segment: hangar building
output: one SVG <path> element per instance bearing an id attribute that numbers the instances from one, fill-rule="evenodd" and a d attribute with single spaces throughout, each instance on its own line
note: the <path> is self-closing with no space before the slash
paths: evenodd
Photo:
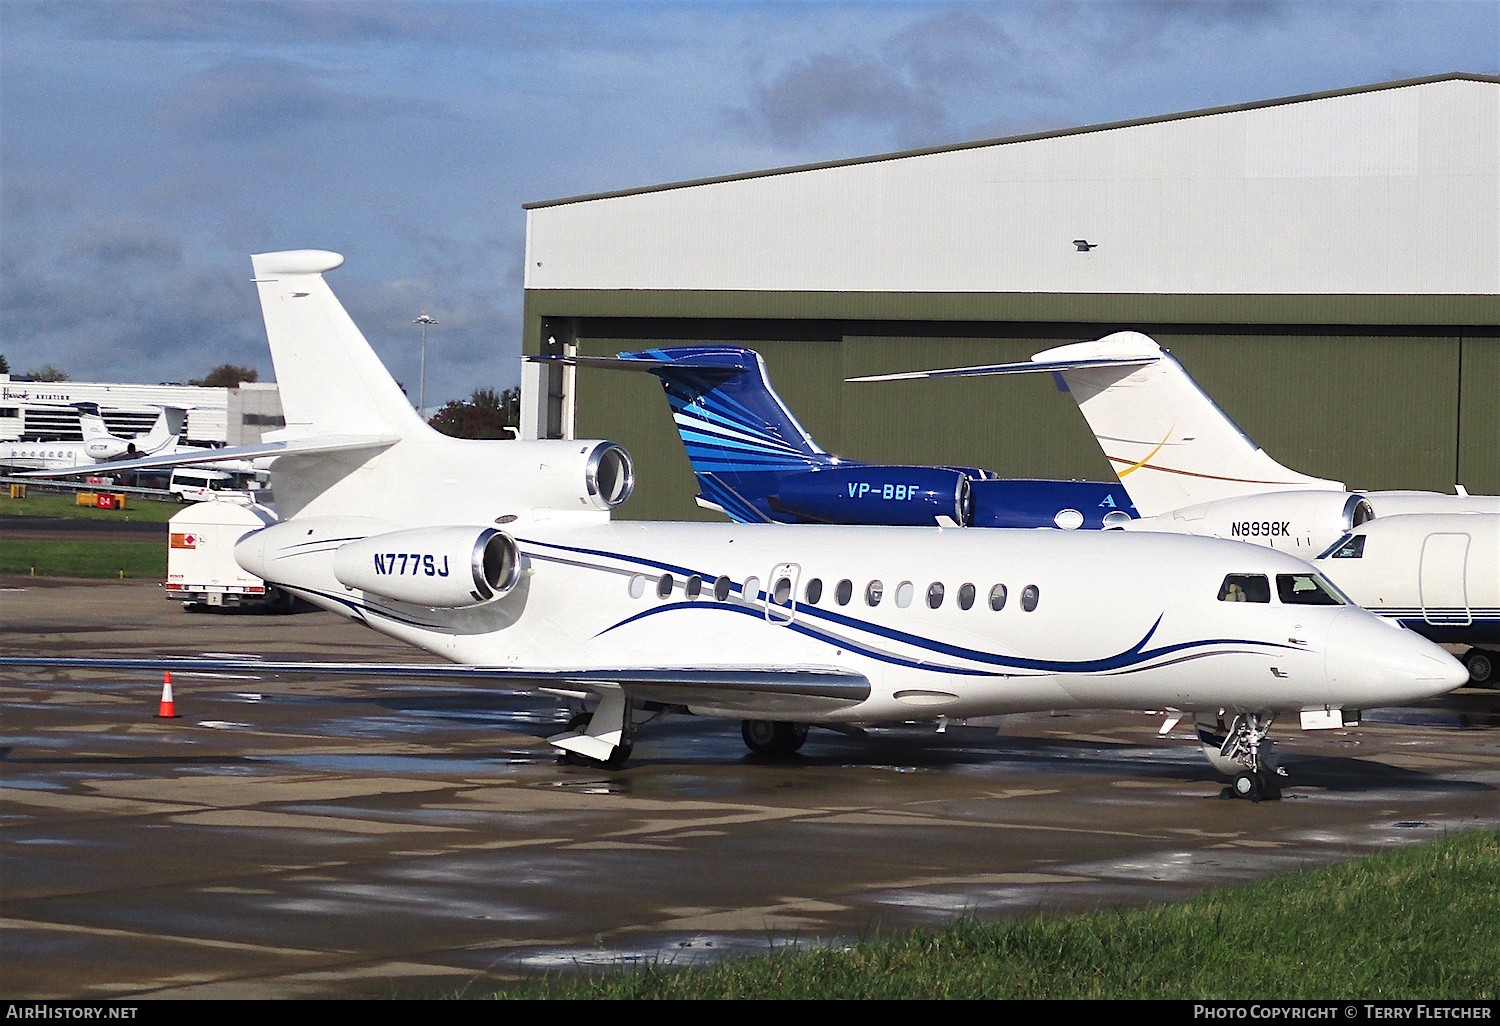
<path id="1" fill-rule="evenodd" d="M 110 432 L 125 439 L 148 432 L 164 406 L 178 407 L 185 412 L 184 440 L 200 444 L 253 444 L 260 441 L 262 433 L 284 425 L 277 384 L 244 382 L 235 388 L 207 387 L 172 384 L 153 385 L 132 383 L 40 382 L 14 380 L 7 374 L 0 374 L 0 441 L 39 440 L 81 441 L 80 417 L 71 404 L 85 401 L 97 404 Z"/>
<path id="2" fill-rule="evenodd" d="M 1362 488 L 1410 487 L 1500 493 L 1500 78 L 1455 74 L 1134 121 L 528 204 L 524 350 L 594 354 L 708 340 L 744 344 L 762 352 L 779 393 L 825 449 L 856 460 L 974 465 L 1012 476 L 1113 478 L 1074 403 L 1042 376 L 846 385 L 848 375 L 1019 360 L 1040 349 L 1128 328 L 1147 332 L 1173 351 L 1209 394 L 1272 456 L 1297 470 Z M 649 375 L 530 366 L 522 419 L 541 437 L 607 437 L 623 443 L 637 459 L 637 496 L 620 512 L 637 518 L 717 518 L 694 507 L 695 484 L 656 380 Z"/>

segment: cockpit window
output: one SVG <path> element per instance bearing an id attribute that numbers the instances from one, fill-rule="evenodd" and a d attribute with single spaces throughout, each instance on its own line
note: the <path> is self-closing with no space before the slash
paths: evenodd
<path id="1" fill-rule="evenodd" d="M 1350 537 L 1331 554 L 1330 558 L 1351 558 L 1355 559 L 1362 558 L 1366 535 L 1355 535 Z"/>
<path id="2" fill-rule="evenodd" d="M 1270 591 L 1268 579 L 1264 575 L 1230 574 L 1224 580 L 1218 595 L 1218 600 L 1224 602 L 1247 602 L 1268 604 L 1270 600 Z"/>
<path id="3" fill-rule="evenodd" d="M 1277 579 L 1277 589 L 1280 600 L 1283 604 L 1316 605 L 1343 605 L 1344 601 L 1335 590 L 1316 574 L 1278 574 Z"/>

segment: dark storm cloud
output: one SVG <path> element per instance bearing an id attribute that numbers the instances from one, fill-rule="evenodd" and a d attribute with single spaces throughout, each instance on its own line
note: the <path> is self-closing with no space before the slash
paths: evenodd
<path id="1" fill-rule="evenodd" d="M 562 17 L 557 3 L 489 3 L 466 0 L 385 3 L 360 0 L 154 0 L 102 2 L 94 0 L 12 0 L 6 20 L 23 29 L 62 31 L 81 39 L 181 43 L 198 42 L 280 46 L 316 45 L 349 48 L 385 44 L 496 49 L 510 51 L 639 43 L 642 34 L 612 31 L 605 18 L 613 5 L 595 5 L 593 10 L 571 5 Z"/>
<path id="2" fill-rule="evenodd" d="M 138 263 L 172 266 L 180 263 L 182 258 L 182 241 L 152 223 L 132 218 L 109 217 L 79 226 L 73 237 L 70 254 L 90 259 L 100 264 L 115 266 Z"/>
<path id="3" fill-rule="evenodd" d="M 335 88 L 305 64 L 277 57 L 261 57 L 226 61 L 187 76 L 175 86 L 161 107 L 161 119 L 187 132 L 237 141 L 295 129 L 314 122 L 353 122 L 401 117 L 434 106 L 405 98 L 386 96 L 363 96 Z"/>
<path id="4" fill-rule="evenodd" d="M 756 120 L 781 144 L 795 144 L 830 124 L 842 122 L 915 126 L 941 119 L 941 112 L 932 96 L 923 89 L 906 81 L 897 71 L 875 57 L 846 54 L 818 54 L 802 60 L 779 74 L 774 80 L 757 90 L 752 105 Z"/>
<path id="5" fill-rule="evenodd" d="M 999 24 L 972 11 L 954 9 L 919 21 L 897 33 L 885 48 L 888 58 L 909 70 L 918 81 L 930 83 L 960 83 L 969 79 L 990 77 L 997 71 L 1007 70 L 1021 55 L 1021 50 Z"/>
<path id="6" fill-rule="evenodd" d="M 758 128 L 782 145 L 798 145 L 829 129 L 854 125 L 884 131 L 895 144 L 916 145 L 949 141 L 956 131 L 950 110 L 954 96 L 990 88 L 997 80 L 1012 81 L 1025 77 L 1021 49 L 998 20 L 973 7 L 952 7 L 913 20 L 866 48 L 814 54 L 783 68 L 752 92 L 749 109 L 738 116 L 740 122 Z"/>

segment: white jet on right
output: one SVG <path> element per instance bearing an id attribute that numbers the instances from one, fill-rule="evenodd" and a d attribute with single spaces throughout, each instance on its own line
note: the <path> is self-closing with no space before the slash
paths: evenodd
<path id="1" fill-rule="evenodd" d="M 1306 476 L 1282 465 L 1254 443 L 1203 391 L 1171 353 L 1143 333 L 1123 330 L 1106 337 L 1045 350 L 1025 362 L 882 375 L 850 380 L 889 380 L 1049 372 L 1074 399 L 1141 517 L 1122 528 L 1235 539 L 1286 550 L 1312 561 L 1363 607 L 1400 622 L 1435 641 L 1472 646 L 1465 658 L 1473 683 L 1489 683 L 1500 640 L 1500 497 L 1418 491 L 1348 491 L 1342 482 Z"/>

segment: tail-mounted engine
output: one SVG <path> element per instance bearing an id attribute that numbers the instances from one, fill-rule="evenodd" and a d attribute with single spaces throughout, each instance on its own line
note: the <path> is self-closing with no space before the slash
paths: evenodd
<path id="1" fill-rule="evenodd" d="M 1243 541 L 1289 551 L 1312 559 L 1347 532 L 1375 517 L 1369 501 L 1362 495 L 1335 490 L 1307 490 L 1243 496 L 1214 501 L 1131 523 L 1133 529 L 1197 534 Z"/>
<path id="2" fill-rule="evenodd" d="M 454 608 L 476 605 L 505 595 L 514 587 L 520 576 L 520 555 L 514 540 L 494 528 L 440 527 L 391 532 L 344 544 L 333 554 L 333 574 L 345 586 L 390 599 L 431 607 Z"/>
<path id="3" fill-rule="evenodd" d="M 601 442 L 590 451 L 585 465 L 584 482 L 588 501 L 600 509 L 611 510 L 623 504 L 632 494 L 634 486 L 634 472 L 632 459 L 626 450 L 613 442 Z"/>

